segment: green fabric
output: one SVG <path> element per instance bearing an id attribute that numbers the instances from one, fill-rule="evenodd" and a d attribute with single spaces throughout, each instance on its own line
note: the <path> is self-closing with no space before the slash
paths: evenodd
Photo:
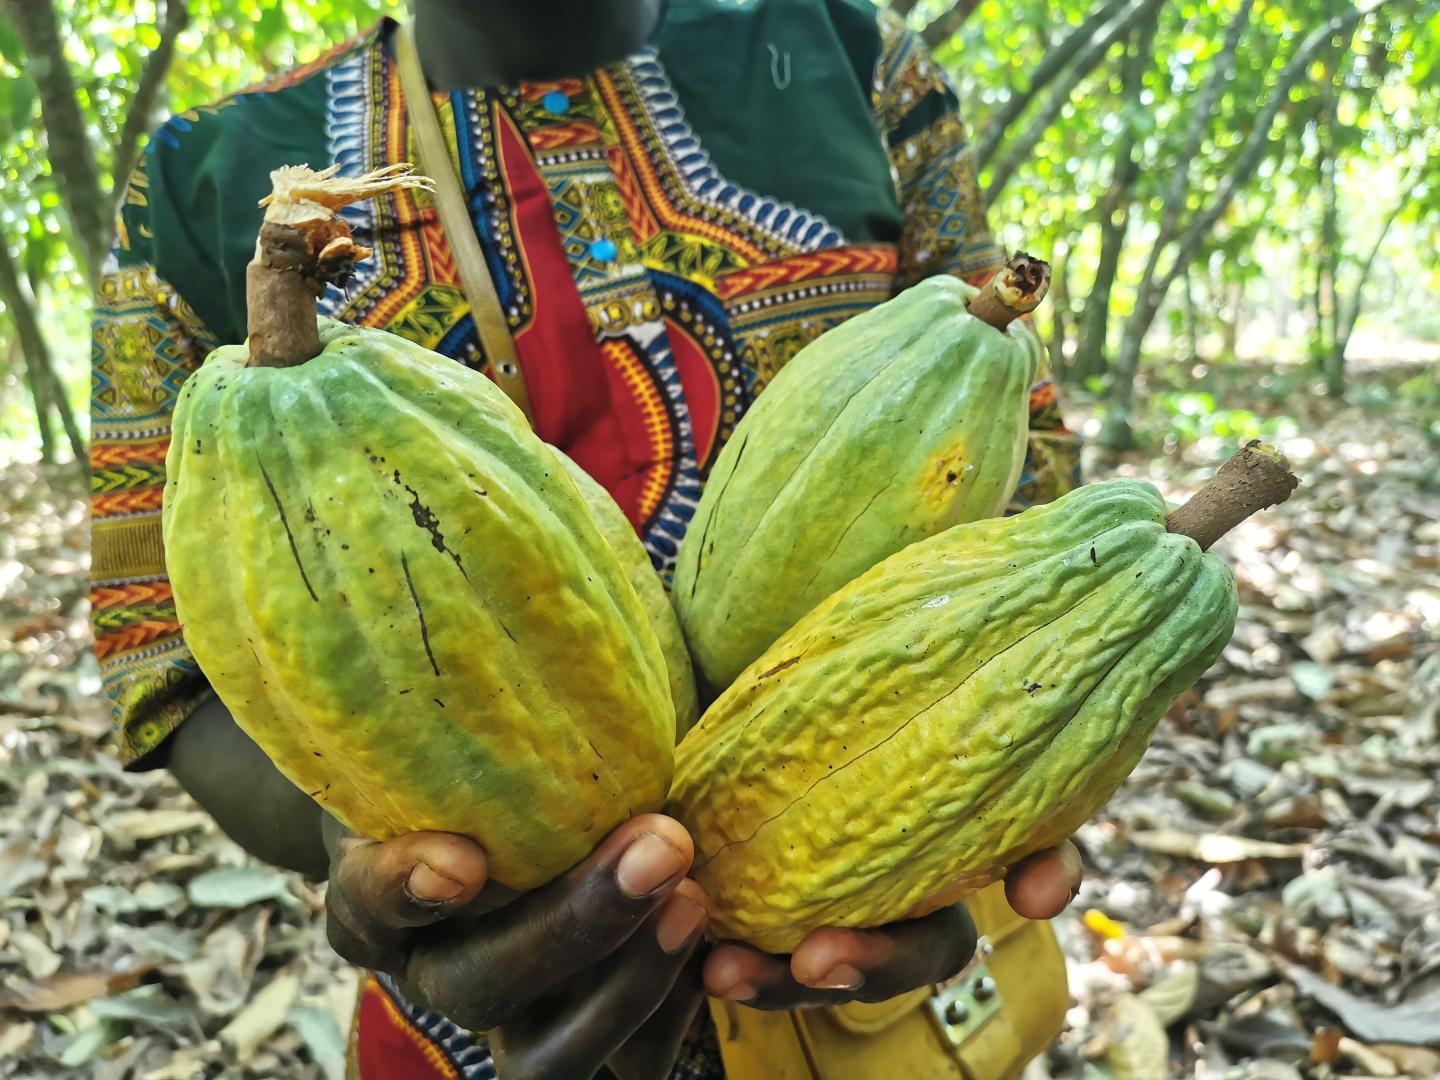
<path id="1" fill-rule="evenodd" d="M 162 279 L 176 284 L 209 330 L 222 342 L 237 343 L 245 339 L 244 270 L 252 255 L 263 212 L 257 202 L 270 192 L 269 172 L 285 164 L 306 164 L 320 169 L 331 162 L 326 140 L 327 85 L 323 71 L 278 91 L 243 93 L 217 106 L 187 113 L 170 120 L 150 142 L 146 165 L 149 205 L 142 220 L 136 208 L 126 208 L 133 216 L 131 251 L 121 253 L 121 265 L 151 262 Z M 154 234 L 137 240 L 133 230 L 145 220 Z"/>
<path id="2" fill-rule="evenodd" d="M 882 43 L 874 6 L 866 0 L 797 0 L 740 7 L 732 0 L 674 0 L 655 45 L 691 129 L 722 175 L 732 182 L 822 216 L 854 243 L 899 242 L 903 219 L 870 95 Z M 330 162 L 326 136 L 327 70 L 345 57 L 338 55 L 296 83 L 246 91 L 220 104 L 177 116 L 160 129 L 148 150 L 149 207 L 124 209 L 137 230 L 146 221 L 155 238 L 132 233 L 130 248 L 120 250 L 121 266 L 152 263 L 162 279 L 176 283 L 204 323 L 221 342 L 243 341 L 245 322 L 243 273 L 262 214 L 256 203 L 269 191 L 268 172 L 284 164 L 306 163 L 318 168 Z M 922 126 L 940 111 L 939 102 L 922 102 L 910 124 Z"/>
<path id="3" fill-rule="evenodd" d="M 874 5 L 866 0 L 796 0 L 742 7 L 731 0 L 675 0 L 657 39 L 657 51 L 689 124 L 720 173 L 730 181 L 823 216 L 852 242 L 898 242 L 902 219 L 870 94 L 882 43 Z"/>

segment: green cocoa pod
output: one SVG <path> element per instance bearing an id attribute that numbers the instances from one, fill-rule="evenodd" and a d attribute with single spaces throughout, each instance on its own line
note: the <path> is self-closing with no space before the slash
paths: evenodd
<path id="1" fill-rule="evenodd" d="M 902 550 L 837 592 L 788 630 L 724 692 L 680 745 L 670 810 L 691 830 L 697 852 L 692 875 L 710 895 L 710 930 L 776 953 L 790 952 L 809 931 L 826 926 L 865 927 L 921 915 L 994 881 L 1021 858 L 1060 843 L 1103 806 L 1143 754 L 1158 718 L 1210 666 L 1231 637 L 1238 598 L 1229 569 L 1202 549 L 1242 515 L 1287 497 L 1294 480 L 1274 452 L 1249 447 L 1216 477 L 1232 482 L 1216 513 L 1196 513 L 1205 493 L 1168 518 L 1161 495 L 1149 483 L 1121 479 L 1086 487 L 1014 517 L 962 525 Z"/>
<path id="2" fill-rule="evenodd" d="M 560 450 L 552 446 L 551 450 L 564 465 L 592 513 L 596 524 L 620 560 L 657 636 L 665 660 L 675 712 L 677 741 L 694 725 L 698 711 L 696 686 L 692 665 L 677 618 L 664 586 L 646 550 L 627 517 L 605 488 Z"/>
<path id="3" fill-rule="evenodd" d="M 886 556 L 951 526 L 1000 514 L 1013 493 L 1023 464 L 1028 428 L 1028 395 L 1041 361 L 1041 348 L 1033 332 L 1019 321 L 1000 329 L 968 310 L 980 291 L 952 277 L 937 277 L 918 284 L 895 299 L 849 320 L 808 345 L 778 373 L 749 410 L 718 457 L 678 555 L 672 594 L 701 682 L 718 691 L 814 605 Z M 1048 279 L 1040 277 L 1027 298 L 1032 308 Z"/>
<path id="4" fill-rule="evenodd" d="M 290 779 L 353 829 L 381 840 L 418 829 L 470 835 L 486 849 L 492 881 L 520 890 L 546 882 L 581 859 L 615 826 L 662 803 L 672 771 L 675 722 L 664 659 L 645 608 L 573 482 L 509 400 L 485 376 L 390 334 L 320 320 L 319 355 L 290 366 L 256 366 L 244 345 L 219 348 L 183 386 L 175 413 L 162 517 L 167 563 L 185 638 L 206 677 L 242 727 Z"/>

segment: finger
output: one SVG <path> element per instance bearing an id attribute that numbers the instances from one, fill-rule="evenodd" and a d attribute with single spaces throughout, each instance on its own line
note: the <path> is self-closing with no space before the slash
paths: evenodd
<path id="1" fill-rule="evenodd" d="M 737 945 L 718 946 L 707 960 L 705 975 L 706 987 L 715 995 L 763 1009 L 784 1009 L 857 1000 L 882 1001 L 925 985 L 942 982 L 958 972 L 974 953 L 977 933 L 964 905 L 953 905 L 922 918 L 871 930 L 821 929 L 808 936 L 789 959 L 768 956 Z"/>
<path id="2" fill-rule="evenodd" d="M 617 1080 L 664 1080 L 672 1075 L 681 1048 L 705 999 L 701 977 L 704 955 L 698 944 L 690 955 L 665 1000 L 622 1046 L 608 1059 L 607 1064 Z"/>
<path id="3" fill-rule="evenodd" d="M 682 883 L 642 927 L 601 968 L 511 1021 L 490 1037 L 497 1072 L 509 1080 L 563 1080 L 592 1076 L 608 1059 L 615 1058 L 623 1065 L 653 1071 L 666 1049 L 669 1055 L 659 1072 L 649 1071 L 639 1075 L 664 1078 L 699 999 L 693 991 L 683 990 L 678 1001 L 661 1013 L 703 934 L 706 919 L 704 893 L 689 881 Z M 616 1053 L 659 1013 L 665 1022 L 662 1029 L 648 1033 L 646 1047 L 637 1046 L 630 1057 Z M 620 1080 L 628 1080 L 637 1073 L 625 1072 Z"/>
<path id="4" fill-rule="evenodd" d="M 487 867 L 484 851 L 473 840 L 449 833 L 417 832 L 381 842 L 351 835 L 338 841 L 327 897 L 327 929 L 332 947 L 344 958 L 372 969 L 394 973 L 403 967 L 405 950 L 416 929 L 437 922 L 474 899 L 486 883 Z"/>
<path id="5" fill-rule="evenodd" d="M 762 987 L 770 988 L 790 978 L 787 958 L 765 953 L 738 942 L 722 942 L 711 949 L 703 965 L 702 980 L 707 993 L 718 998 L 749 1005 L 754 1004 Z"/>
<path id="6" fill-rule="evenodd" d="M 1067 839 L 1059 846 L 1033 855 L 1012 867 L 1006 875 L 1005 889 L 1008 902 L 1016 913 L 1030 919 L 1049 919 L 1059 915 L 1077 894 L 1083 875 L 1083 866 L 1078 847 Z"/>
<path id="7" fill-rule="evenodd" d="M 662 815 L 643 815 L 616 829 L 593 854 L 561 878 L 472 923 L 450 923 L 422 934 L 411 953 L 402 985 L 411 994 L 466 1027 L 485 1031 L 499 1026 L 537 1000 L 608 957 L 624 944 L 682 880 L 693 858 L 693 843 L 682 825 Z"/>

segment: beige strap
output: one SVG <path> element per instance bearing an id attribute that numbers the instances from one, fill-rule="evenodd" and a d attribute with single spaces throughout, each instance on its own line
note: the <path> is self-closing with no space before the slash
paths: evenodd
<path id="1" fill-rule="evenodd" d="M 468 301 L 490 375 L 533 424 L 530 399 L 509 326 L 482 251 L 419 60 L 410 23 L 399 26 L 396 41 L 400 77 L 410 123 L 414 131 L 420 169 L 436 183 L 434 195 L 441 224 L 454 257 L 462 287 Z"/>

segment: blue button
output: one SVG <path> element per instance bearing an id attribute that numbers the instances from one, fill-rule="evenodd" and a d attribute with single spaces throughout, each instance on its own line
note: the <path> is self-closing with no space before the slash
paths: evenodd
<path id="1" fill-rule="evenodd" d="M 552 91 L 545 94 L 542 99 L 542 105 L 550 113 L 556 115 L 563 115 L 570 110 L 570 100 L 566 95 L 558 91 Z"/>
<path id="2" fill-rule="evenodd" d="M 591 243 L 589 250 L 591 257 L 597 261 L 606 263 L 614 261 L 617 257 L 618 250 L 614 242 L 608 239 L 600 239 Z"/>

